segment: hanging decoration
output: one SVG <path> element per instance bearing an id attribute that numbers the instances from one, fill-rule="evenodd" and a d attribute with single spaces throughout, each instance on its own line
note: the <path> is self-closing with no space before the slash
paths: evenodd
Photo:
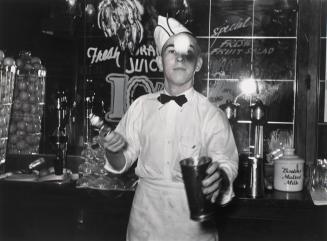
<path id="1" fill-rule="evenodd" d="M 98 26 L 104 33 L 105 37 L 109 37 L 118 36 L 119 44 L 123 51 L 127 48 L 133 53 L 135 46 L 141 42 L 143 38 L 143 27 L 141 23 L 143 12 L 144 14 L 144 9 L 138 0 L 104 0 L 99 3 L 98 10 Z"/>
<path id="2" fill-rule="evenodd" d="M 191 27 L 193 20 L 194 22 L 193 10 L 192 5 L 197 1 L 195 0 L 168 0 L 164 1 L 152 0 L 143 0 L 145 8 L 148 8 L 148 6 L 154 5 L 157 13 L 163 16 L 170 17 L 174 18 L 182 24 L 189 29 Z"/>
<path id="3" fill-rule="evenodd" d="M 173 9 L 175 12 L 173 15 L 173 17 L 177 19 L 183 23 L 184 25 L 189 26 L 187 25 L 193 22 L 193 15 L 192 10 L 190 5 L 189 0 L 171 0 L 172 5 Z M 174 8 L 175 6 L 175 10 Z"/>

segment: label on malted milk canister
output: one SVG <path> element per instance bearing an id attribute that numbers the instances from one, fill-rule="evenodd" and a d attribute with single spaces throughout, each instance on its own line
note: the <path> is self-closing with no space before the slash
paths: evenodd
<path id="1" fill-rule="evenodd" d="M 303 188 L 303 177 L 304 175 L 303 170 L 304 160 L 293 154 L 295 152 L 293 148 L 293 152 L 285 152 L 284 156 L 280 160 L 275 160 L 274 165 L 274 189 L 281 191 L 293 192 L 297 191 L 301 191 Z"/>

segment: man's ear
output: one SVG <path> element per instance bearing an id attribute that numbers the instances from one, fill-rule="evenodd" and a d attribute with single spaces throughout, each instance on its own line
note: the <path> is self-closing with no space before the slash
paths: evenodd
<path id="1" fill-rule="evenodd" d="M 201 68 L 203 63 L 203 60 L 201 56 L 199 56 L 197 60 L 195 71 L 197 72 L 200 71 Z"/>
<path id="2" fill-rule="evenodd" d="M 162 57 L 158 55 L 156 57 L 156 62 L 160 72 L 164 71 L 163 70 Z"/>

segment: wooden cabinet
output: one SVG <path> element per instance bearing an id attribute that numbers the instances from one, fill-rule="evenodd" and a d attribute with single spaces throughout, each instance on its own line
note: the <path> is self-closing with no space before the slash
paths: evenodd
<path id="1" fill-rule="evenodd" d="M 297 64 L 298 68 L 297 77 L 296 104 L 296 117 L 295 132 L 296 148 L 299 155 L 306 160 L 308 164 L 313 163 L 318 158 L 326 157 L 327 151 L 327 120 L 324 116 L 327 105 L 325 100 L 326 68 L 326 32 L 327 20 L 326 1 L 304 0 L 299 2 L 298 48 L 297 53 Z"/>
<path id="2" fill-rule="evenodd" d="M 103 191 L 84 189 L 76 189 L 74 185 L 62 186 L 56 186 L 56 184 L 11 182 L 0 181 L 0 240 L 11 241 L 124 241 L 134 192 L 130 191 Z M 218 210 L 216 215 L 216 219 L 220 240 L 229 241 L 249 240 L 280 241 L 325 241 L 327 237 L 325 226 L 327 219 L 327 210 L 325 206 L 318 207 L 313 205 L 309 195 L 306 191 L 294 193 L 290 193 L 274 191 L 269 193 L 260 199 L 235 199 L 228 205 Z"/>
<path id="3" fill-rule="evenodd" d="M 0 182 L 0 240 L 9 241 L 53 241 L 57 240 L 68 241 L 101 241 L 108 240 L 121 241 L 125 240 L 125 236 L 130 209 L 134 193 L 126 191 L 98 191 L 83 189 L 76 189 L 74 184 L 63 186 L 59 186 L 56 184 L 44 184 L 9 182 Z"/>

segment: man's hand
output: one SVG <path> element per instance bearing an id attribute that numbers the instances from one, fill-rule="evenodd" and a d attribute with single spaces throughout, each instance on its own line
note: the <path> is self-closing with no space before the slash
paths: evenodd
<path id="1" fill-rule="evenodd" d="M 122 135 L 114 131 L 111 131 L 110 133 L 103 137 L 102 143 L 104 148 L 109 151 L 114 153 L 119 151 L 121 150 L 125 147 L 126 143 L 126 142 Z"/>
<path id="2" fill-rule="evenodd" d="M 207 176 L 202 182 L 203 189 L 203 193 L 205 194 L 207 199 L 210 199 L 212 203 L 216 202 L 217 198 L 219 200 L 224 192 L 226 191 L 229 185 L 229 180 L 226 173 L 221 169 L 219 168 L 219 164 L 216 162 L 212 162 L 210 166 L 206 169 Z"/>

